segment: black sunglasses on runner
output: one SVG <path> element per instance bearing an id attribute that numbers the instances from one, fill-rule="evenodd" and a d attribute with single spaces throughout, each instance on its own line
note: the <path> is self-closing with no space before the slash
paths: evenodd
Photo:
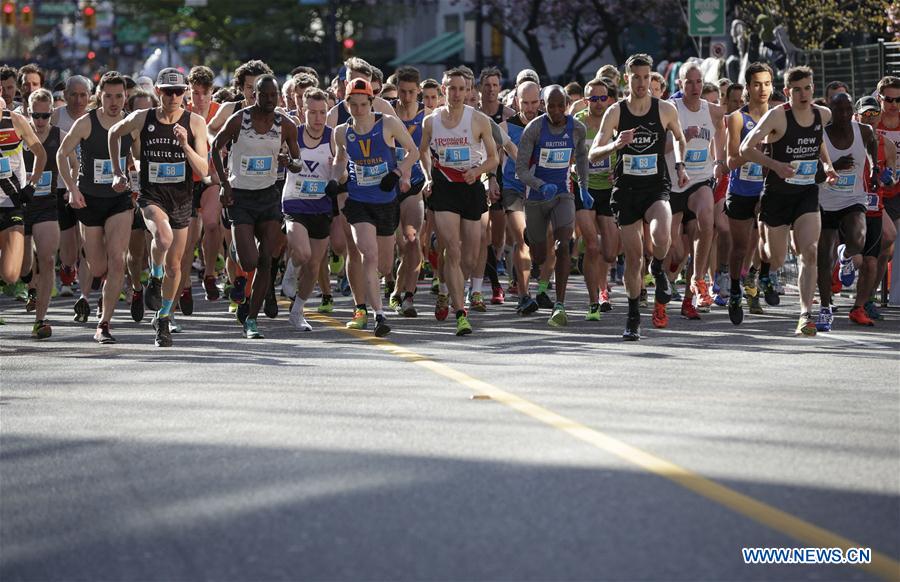
<path id="1" fill-rule="evenodd" d="M 186 92 L 185 88 L 179 87 L 170 87 L 166 88 L 162 88 L 161 90 L 165 95 L 170 97 L 173 96 L 181 96 Z"/>
<path id="2" fill-rule="evenodd" d="M 31 113 L 31 117 L 34 119 L 50 119 L 52 115 L 52 113 L 48 112 L 44 113 Z"/>
<path id="3" fill-rule="evenodd" d="M 879 95 L 882 100 L 887 103 L 891 103 L 900 102 L 900 96 L 891 98 L 884 95 Z"/>
<path id="4" fill-rule="evenodd" d="M 596 96 L 591 96 L 587 98 L 586 99 L 591 102 L 598 102 L 596 101 L 605 102 L 612 97 L 608 96 L 610 95 L 604 95 L 598 96 L 594 95 Z"/>

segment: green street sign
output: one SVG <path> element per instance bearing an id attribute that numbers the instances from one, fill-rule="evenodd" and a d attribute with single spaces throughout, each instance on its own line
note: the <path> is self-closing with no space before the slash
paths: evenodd
<path id="1" fill-rule="evenodd" d="M 726 33 L 726 9 L 725 0 L 688 0 L 689 36 L 724 36 Z"/>

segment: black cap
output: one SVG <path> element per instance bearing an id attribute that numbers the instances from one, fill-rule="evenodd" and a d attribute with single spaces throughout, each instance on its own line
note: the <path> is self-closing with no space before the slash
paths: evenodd
<path id="1" fill-rule="evenodd" d="M 187 88 L 187 83 L 184 74 L 174 68 L 169 67 L 160 71 L 157 77 L 156 83 L 156 87 L 163 88 L 178 87 Z"/>
<path id="2" fill-rule="evenodd" d="M 875 97 L 870 96 L 866 96 L 859 99 L 856 104 L 856 112 L 860 114 L 869 111 L 873 111 L 881 112 L 881 107 L 878 101 Z"/>

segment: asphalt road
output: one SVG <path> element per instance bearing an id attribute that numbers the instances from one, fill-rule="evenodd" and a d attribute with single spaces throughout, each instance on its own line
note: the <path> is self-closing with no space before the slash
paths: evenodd
<path id="1" fill-rule="evenodd" d="M 317 318 L 313 333 L 295 333 L 285 318 L 259 320 L 266 340 L 244 340 L 222 303 L 207 303 L 195 288 L 195 315 L 178 317 L 185 329 L 171 349 L 155 349 L 150 323 L 132 324 L 124 305 L 112 328 L 120 343 L 102 347 L 91 340 L 94 324 L 71 323 L 71 299 L 53 300 L 54 336 L 39 344 L 28 337 L 31 319 L 17 302 L 0 298 L 0 461 L 0 580 L 574 580 L 597 579 L 668 580 L 899 579 L 900 569 L 900 311 L 890 309 L 875 328 L 850 327 L 845 298 L 833 333 L 811 338 L 794 338 L 796 296 L 736 329 L 720 308 L 696 323 L 673 316 L 669 330 L 654 330 L 646 315 L 642 342 L 621 341 L 625 310 L 619 288 L 613 294 L 615 309 L 598 323 L 585 322 L 583 284 L 574 280 L 568 329 L 548 328 L 545 313 L 523 320 L 510 303 L 473 316 L 474 335 L 457 339 L 451 322 L 435 323 L 427 291 L 417 296 L 423 315 L 416 319 L 390 318 L 394 331 L 385 342 L 339 329 L 350 316 L 350 300 L 340 297 L 334 319 Z M 745 565 L 743 547 L 833 547 L 864 546 L 876 552 L 871 565 Z"/>

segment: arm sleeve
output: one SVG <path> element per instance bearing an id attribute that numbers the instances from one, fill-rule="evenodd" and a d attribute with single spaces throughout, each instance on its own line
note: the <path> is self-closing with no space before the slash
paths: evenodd
<path id="1" fill-rule="evenodd" d="M 530 161 L 536 144 L 540 136 L 541 125 L 532 121 L 528 125 L 523 132 L 518 147 L 518 154 L 516 160 L 516 173 L 519 180 L 527 186 L 533 189 L 539 189 L 544 183 L 542 180 L 535 178 L 533 170 L 530 166 Z"/>
<path id="2" fill-rule="evenodd" d="M 588 185 L 589 170 L 588 157 L 588 151 L 590 144 L 586 142 L 586 128 L 582 122 L 576 120 L 574 125 L 573 136 L 575 140 L 575 168 L 579 185 Z"/>

